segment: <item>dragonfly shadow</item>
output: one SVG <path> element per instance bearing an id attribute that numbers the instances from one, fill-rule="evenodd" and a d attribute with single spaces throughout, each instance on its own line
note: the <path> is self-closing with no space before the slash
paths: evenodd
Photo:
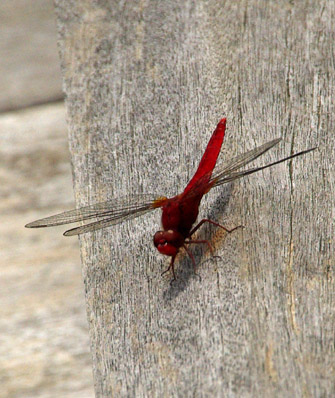
<path id="1" fill-rule="evenodd" d="M 188 249 L 191 250 L 194 256 L 196 264 L 196 273 L 194 272 L 193 263 L 185 251 L 182 251 L 178 256 L 175 266 L 176 280 L 172 281 L 167 289 L 163 294 L 164 301 L 169 301 L 173 300 L 188 287 L 189 284 L 192 279 L 198 279 L 201 284 L 201 275 L 204 271 L 203 265 L 210 261 L 221 257 L 215 255 L 215 247 L 213 256 L 208 251 L 208 246 L 205 244 L 194 244 L 192 245 L 188 245 Z M 231 183 L 225 186 L 217 197 L 215 201 L 211 206 L 211 210 L 205 217 L 216 222 L 222 223 L 222 216 L 224 215 L 230 200 L 233 188 L 233 184 Z M 214 235 L 217 234 L 217 230 L 221 228 L 210 225 L 209 227 L 207 222 L 199 231 L 196 235 L 196 240 L 207 240 L 211 243 Z M 203 258 L 208 256 L 210 257 L 203 261 Z M 225 234 L 223 238 L 224 240 L 226 235 Z M 169 273 L 166 275 L 172 276 Z"/>

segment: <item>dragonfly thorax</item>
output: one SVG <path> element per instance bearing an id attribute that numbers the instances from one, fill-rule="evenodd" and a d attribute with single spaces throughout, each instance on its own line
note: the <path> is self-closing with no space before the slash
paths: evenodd
<path id="1" fill-rule="evenodd" d="M 159 231 L 155 233 L 154 238 L 154 244 L 160 253 L 166 255 L 171 256 L 175 256 L 178 252 L 180 247 L 183 246 L 185 238 L 176 230 L 169 230 L 165 231 Z"/>

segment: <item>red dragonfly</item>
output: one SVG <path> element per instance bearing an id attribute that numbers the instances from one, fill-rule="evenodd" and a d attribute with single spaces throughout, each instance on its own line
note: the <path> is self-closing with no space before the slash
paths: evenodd
<path id="1" fill-rule="evenodd" d="M 261 167 L 257 167 L 242 171 L 238 170 L 263 154 L 280 142 L 280 138 L 273 140 L 234 158 L 218 168 L 213 172 L 223 142 L 226 125 L 225 117 L 218 124 L 209 142 L 196 172 L 182 193 L 171 198 L 163 197 L 152 197 L 152 195 L 133 195 L 96 204 L 65 212 L 35 221 L 25 226 L 29 228 L 47 227 L 67 224 L 94 219 L 95 221 L 69 230 L 64 233 L 66 237 L 94 231 L 120 223 L 140 216 L 157 208 L 162 208 L 162 224 L 163 230 L 155 233 L 153 241 L 155 246 L 160 253 L 171 257 L 170 265 L 164 273 L 171 270 L 174 280 L 176 279 L 174 267 L 176 256 L 183 247 L 191 259 L 195 269 L 195 260 L 193 255 L 188 249 L 186 245 L 191 244 L 207 244 L 211 252 L 213 252 L 208 240 L 193 240 L 192 236 L 205 222 L 210 223 L 225 230 L 229 233 L 239 227 L 228 229 L 218 223 L 208 219 L 202 219 L 197 225 L 193 227 L 198 215 L 201 198 L 214 187 L 227 183 L 312 151 L 317 148 L 312 148 L 292 155 Z"/>

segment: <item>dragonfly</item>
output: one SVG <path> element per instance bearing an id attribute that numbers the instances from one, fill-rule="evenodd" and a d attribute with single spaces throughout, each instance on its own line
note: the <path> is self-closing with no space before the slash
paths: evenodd
<path id="1" fill-rule="evenodd" d="M 200 203 L 204 195 L 208 193 L 212 188 L 228 183 L 313 151 L 316 147 L 296 153 L 266 165 L 245 170 L 239 170 L 265 153 L 280 142 L 281 138 L 275 139 L 237 156 L 220 166 L 215 167 L 222 145 L 226 128 L 226 118 L 222 118 L 218 124 L 210 139 L 199 164 L 198 168 L 182 193 L 172 197 L 148 195 L 148 194 L 126 196 L 68 211 L 37 220 L 26 225 L 29 228 L 38 228 L 56 226 L 86 221 L 91 221 L 83 225 L 67 230 L 63 235 L 72 236 L 95 231 L 121 223 L 141 216 L 158 208 L 162 209 L 162 215 L 161 219 L 162 229 L 154 234 L 153 241 L 154 245 L 161 254 L 172 257 L 169 265 L 162 275 L 170 271 L 173 277 L 172 281 L 176 280 L 175 269 L 175 260 L 179 252 L 184 249 L 192 261 L 194 269 L 196 271 L 196 264 L 194 256 L 187 246 L 191 244 L 206 244 L 213 255 L 212 246 L 208 240 L 198 240 L 192 238 L 195 233 L 203 224 L 208 223 L 221 228 L 229 234 L 241 226 L 230 229 L 212 220 L 205 218 L 194 226 L 198 216 Z"/>

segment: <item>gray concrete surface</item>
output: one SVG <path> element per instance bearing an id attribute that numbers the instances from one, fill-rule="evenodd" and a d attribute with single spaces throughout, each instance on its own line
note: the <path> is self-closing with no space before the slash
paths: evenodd
<path id="1" fill-rule="evenodd" d="M 60 228 L 42 232 L 23 228 L 26 223 L 42 216 L 61 211 L 73 203 L 72 179 L 65 118 L 64 103 L 52 101 L 63 98 L 52 0 L 3 0 L 0 5 L 0 368 L 0 398 L 66 397 L 73 398 L 90 398 L 94 396 L 93 389 L 92 370 L 78 244 L 77 239 L 65 239 Z"/>
<path id="2" fill-rule="evenodd" d="M 57 100 L 62 98 L 61 82 L 58 51 L 56 41 L 56 30 L 53 4 L 52 0 L 1 0 L 0 5 L 0 112 L 6 111 Z"/>
<path id="3" fill-rule="evenodd" d="M 73 204 L 73 195 L 65 119 L 64 104 L 58 103 L 0 115 L 0 212 L 1 216 L 0 229 L 0 377 L 1 384 L 0 398 L 55 397 L 93 397 L 91 361 L 77 238 L 71 239 L 62 236 L 62 229 L 38 230 L 25 229 L 24 224 L 40 217 L 61 211 Z"/>

